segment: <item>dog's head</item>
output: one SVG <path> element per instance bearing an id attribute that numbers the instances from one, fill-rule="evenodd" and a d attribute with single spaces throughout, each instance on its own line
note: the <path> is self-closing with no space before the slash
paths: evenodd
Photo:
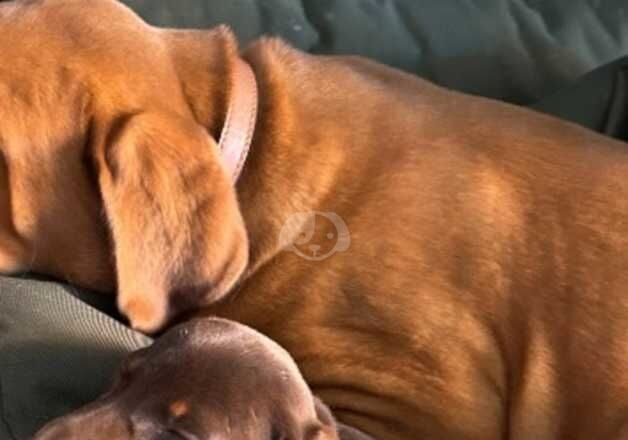
<path id="1" fill-rule="evenodd" d="M 204 319 L 189 322 L 168 331 L 151 346 L 132 355 L 121 369 L 112 387 L 101 399 L 74 413 L 52 422 L 36 436 L 34 440 L 111 440 L 153 439 L 168 440 L 186 439 L 279 440 L 338 440 L 335 421 L 326 406 L 313 396 L 292 359 L 281 347 L 259 333 L 233 322 L 214 319 Z"/>
<path id="2" fill-rule="evenodd" d="M 117 287 L 119 307 L 135 328 L 148 332 L 159 330 L 174 315 L 221 298 L 234 286 L 248 262 L 247 236 L 230 175 L 221 161 L 216 141 L 227 100 L 226 63 L 237 50 L 235 40 L 226 29 L 203 32 L 164 31 L 148 26 L 129 9 L 114 0 L 56 0 L 18 1 L 0 2 L 0 174 L 0 274 L 31 270 L 56 276 L 82 286 L 105 291 Z"/>

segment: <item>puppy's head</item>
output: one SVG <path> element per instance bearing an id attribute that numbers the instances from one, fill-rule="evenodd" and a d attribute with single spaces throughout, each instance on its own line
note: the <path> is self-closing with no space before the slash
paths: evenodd
<path id="1" fill-rule="evenodd" d="M 0 273 L 33 270 L 61 278 L 78 285 L 108 292 L 117 286 L 119 307 L 135 328 L 149 333 L 162 328 L 174 315 L 219 299 L 233 287 L 247 264 L 248 241 L 231 178 L 223 166 L 215 139 L 228 88 L 225 65 L 237 50 L 233 37 L 224 29 L 211 32 L 182 32 L 158 30 L 147 25 L 122 4 L 112 0 L 44 0 L 0 2 L 0 51 L 3 57 L 0 74 Z"/>
<path id="2" fill-rule="evenodd" d="M 134 354 L 124 365 L 111 390 L 98 401 L 75 413 L 53 422 L 42 431 L 34 440 L 115 439 L 121 440 L 146 439 L 174 439 L 291 440 L 338 440 L 336 426 L 331 414 L 322 402 L 314 398 L 289 355 L 277 345 L 260 334 L 233 322 L 207 319 L 194 321 L 170 330 L 151 347 Z"/>

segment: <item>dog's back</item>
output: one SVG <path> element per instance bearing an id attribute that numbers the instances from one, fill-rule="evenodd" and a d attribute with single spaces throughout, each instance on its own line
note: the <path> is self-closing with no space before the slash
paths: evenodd
<path id="1" fill-rule="evenodd" d="M 443 90 L 426 82 L 364 60 L 302 56 L 281 49 L 286 65 L 300 68 L 280 70 L 282 89 L 273 91 L 286 100 L 299 90 L 296 125 L 285 124 L 300 135 L 290 147 L 294 166 L 304 174 L 315 173 L 326 194 L 316 210 L 340 216 L 351 234 L 350 248 L 321 261 L 291 251 L 280 254 L 246 281 L 233 301 L 208 310 L 253 324 L 282 343 L 295 356 L 312 386 L 336 410 L 340 418 L 382 438 L 502 438 L 508 431 L 513 438 L 604 438 L 623 421 L 627 353 L 620 343 L 628 316 L 628 301 L 624 294 L 628 273 L 625 241 L 628 236 L 628 148 L 623 144 L 562 121 L 504 104 Z M 324 223 L 312 239 L 318 244 L 338 229 L 332 222 L 319 218 Z M 304 149 L 319 154 L 318 169 Z M 244 204 L 245 216 L 257 210 Z"/>

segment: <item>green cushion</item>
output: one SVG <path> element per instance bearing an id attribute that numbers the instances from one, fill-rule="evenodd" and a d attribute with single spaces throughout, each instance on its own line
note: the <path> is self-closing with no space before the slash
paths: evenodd
<path id="1" fill-rule="evenodd" d="M 535 104 L 534 109 L 563 118 L 616 138 L 628 141 L 628 56 L 598 69 L 586 75 L 574 84 L 555 93 Z"/>
<path id="2" fill-rule="evenodd" d="M 116 366 L 127 353 L 150 343 L 150 339 L 131 331 L 115 320 L 100 312 L 77 297 L 86 294 L 66 286 L 48 282 L 0 277 L 0 440 L 26 439 L 45 422 L 93 400 L 104 388 L 109 381 Z"/>
<path id="3" fill-rule="evenodd" d="M 128 4 L 139 11 L 149 22 L 160 25 L 208 28 L 220 23 L 230 24 L 245 43 L 263 33 L 280 36 L 302 49 L 317 53 L 360 54 L 420 75 L 455 89 L 518 103 L 532 103 L 565 86 L 596 67 L 628 54 L 628 6 L 624 0 L 388 0 L 185 0 L 174 2 L 167 0 L 126 0 Z"/>

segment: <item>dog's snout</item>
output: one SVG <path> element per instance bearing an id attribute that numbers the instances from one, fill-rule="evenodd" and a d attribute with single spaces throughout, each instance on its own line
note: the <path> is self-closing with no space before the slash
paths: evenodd
<path id="1" fill-rule="evenodd" d="M 121 410 L 119 403 L 111 402 L 96 402 L 86 406 L 74 413 L 53 421 L 41 429 L 31 440 L 98 440 L 103 439 L 130 440 L 132 436 L 127 414 Z"/>
<path id="2" fill-rule="evenodd" d="M 30 440 L 63 440 L 68 439 L 73 437 L 67 425 L 66 424 L 56 423 L 56 424 L 46 427 Z"/>
<path id="3" fill-rule="evenodd" d="M 138 331 L 148 334 L 156 332 L 166 323 L 168 316 L 168 299 L 165 293 L 158 294 L 154 291 L 151 295 L 133 294 L 129 294 L 125 292 L 121 292 L 118 301 L 119 309 L 127 318 L 132 328 Z"/>

